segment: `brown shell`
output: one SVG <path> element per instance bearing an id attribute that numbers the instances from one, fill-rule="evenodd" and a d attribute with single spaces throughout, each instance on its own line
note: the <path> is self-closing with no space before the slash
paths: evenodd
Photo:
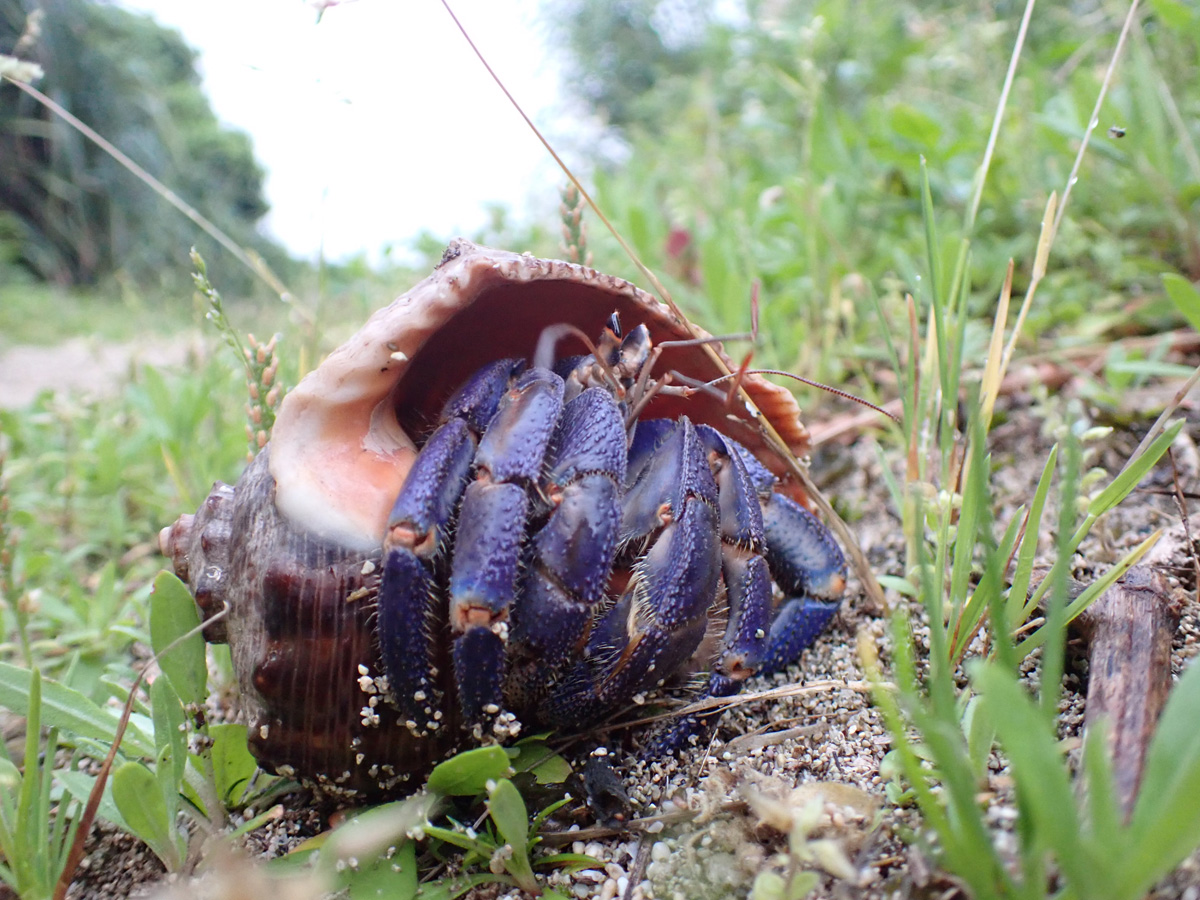
<path id="1" fill-rule="evenodd" d="M 161 535 L 161 544 L 208 617 L 229 603 L 224 629 L 232 648 L 254 750 L 264 764 L 349 790 L 386 788 L 438 760 L 462 740 L 456 723 L 448 721 L 437 739 L 412 737 L 384 702 L 370 706 L 371 677 L 381 674 L 372 620 L 384 523 L 422 438 L 448 394 L 484 363 L 506 356 L 530 357 L 543 328 L 566 320 L 588 335 L 598 335 L 614 311 L 625 328 L 645 322 L 656 344 L 709 336 L 673 315 L 667 307 L 626 281 L 574 264 L 482 248 L 461 240 L 451 243 L 435 273 L 379 312 L 285 397 L 270 442 L 233 488 L 219 483 L 195 516 L 184 516 Z M 743 385 L 753 404 L 725 402 L 702 391 L 688 399 L 658 395 L 644 417 L 688 417 L 711 424 L 747 446 L 786 482 L 787 465 L 766 442 L 757 418 L 764 415 L 797 456 L 807 452 L 807 435 L 791 392 L 751 375 Z M 674 370 L 704 382 L 727 373 L 728 359 L 701 346 L 666 349 L 654 374 Z M 559 354 L 585 352 L 569 338 L 560 343 Z M 220 640 L 222 627 L 214 624 L 207 636 Z M 787 485 L 802 500 L 799 486 Z"/>

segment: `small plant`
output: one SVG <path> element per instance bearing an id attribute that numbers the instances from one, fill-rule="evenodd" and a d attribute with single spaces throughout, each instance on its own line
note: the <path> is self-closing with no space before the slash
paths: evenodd
<path id="1" fill-rule="evenodd" d="M 1003 533 L 996 538 L 987 436 L 1001 383 L 1063 214 L 1053 194 L 1047 205 L 1028 291 L 1007 343 L 1004 339 L 1012 277 L 1011 263 L 999 301 L 980 384 L 962 384 L 969 323 L 966 304 L 973 216 L 968 217 L 952 267 L 944 260 L 927 177 L 923 180 L 927 261 L 922 300 L 929 326 L 922 346 L 914 327 L 907 366 L 888 342 L 905 399 L 907 458 L 906 482 L 892 489 L 904 516 L 909 572 L 903 591 L 917 598 L 929 628 L 927 655 L 922 667 L 909 623 L 897 612 L 892 623 L 894 686 L 885 685 L 872 646 L 860 647 L 866 668 L 876 684 L 875 698 L 896 744 L 889 765 L 902 772 L 906 786 L 891 785 L 888 795 L 898 802 L 915 802 L 936 839 L 935 858 L 965 883 L 975 898 L 1087 897 L 1135 900 L 1200 844 L 1200 809 L 1178 798 L 1200 783 L 1200 739 L 1182 723 L 1195 718 L 1200 700 L 1200 667 L 1193 666 L 1173 693 L 1150 751 L 1144 785 L 1129 825 L 1120 823 L 1103 728 L 1089 734 L 1083 749 L 1081 778 L 1088 788 L 1082 795 L 1072 784 L 1071 769 L 1055 739 L 1067 624 L 1117 580 L 1158 538 L 1150 536 L 1075 599 L 1068 599 L 1067 582 L 1073 555 L 1098 519 L 1125 499 L 1164 454 L 1184 424 L 1162 418 L 1120 472 L 1089 497 L 1080 494 L 1098 475 L 1081 476 L 1081 442 L 1094 434 L 1077 410 L 1070 411 L 1060 441 L 1046 459 L 1030 506 L 1015 511 Z M 1008 856 L 994 841 L 980 793 L 990 754 L 997 741 L 1010 766 L 1019 814 L 1016 853 Z M 1039 536 L 1049 529 L 1043 513 L 1057 472 L 1059 505 L 1053 561 L 1047 577 L 1030 589 Z M 1032 697 L 1021 685 L 1018 666 L 1033 650 L 1040 650 L 1040 697 Z M 959 688 L 955 674 L 979 634 L 986 643 L 966 665 L 970 686 Z M 958 419 L 960 405 L 945 399 L 967 396 L 965 419 Z M 1045 611 L 1041 624 L 1029 622 L 1038 607 Z M 986 160 L 976 185 L 982 191 Z"/>
<path id="2" fill-rule="evenodd" d="M 596 860 L 576 854 L 560 853 L 537 858 L 532 854 L 540 840 L 538 834 L 547 818 L 568 800 L 553 802 L 531 818 L 514 778 L 529 777 L 543 785 L 561 784 L 571 772 L 566 760 L 549 750 L 542 737 L 532 737 L 512 747 L 487 746 L 464 751 L 433 768 L 422 791 L 405 800 L 376 807 L 355 816 L 339 828 L 311 840 L 271 867 L 278 877 L 295 877 L 301 865 L 322 891 L 348 890 L 351 896 L 373 896 L 376 890 L 401 900 L 455 897 L 475 886 L 490 884 L 515 887 L 536 896 L 563 897 L 543 887 L 534 870 L 594 865 Z M 484 810 L 468 826 L 448 815 L 451 805 L 475 811 L 481 800 Z M 452 864 L 460 873 L 448 876 L 443 870 Z M 451 863 L 452 847 L 462 852 L 460 857 Z"/>
<path id="3" fill-rule="evenodd" d="M 79 824 L 80 803 L 63 791 L 55 792 L 53 770 L 59 746 L 57 729 L 51 728 L 43 745 L 41 737 L 41 677 L 35 668 L 30 674 L 24 755 L 20 766 L 10 758 L 0 742 L 0 880 L 25 900 L 49 900 L 53 895 L 67 861 Z"/>
<path id="4" fill-rule="evenodd" d="M 248 749 L 245 725 L 228 724 L 210 725 L 207 720 L 208 678 L 206 652 L 196 608 L 186 587 L 173 575 L 163 571 L 155 581 L 150 610 L 151 639 L 162 673 L 151 683 L 149 695 L 155 747 L 152 765 L 131 758 L 113 770 L 112 798 L 125 826 L 147 843 L 170 871 L 179 871 L 200 857 L 198 849 L 188 850 L 192 834 L 204 840 L 221 834 L 227 824 L 227 811 L 245 805 L 258 766 Z M 236 835 L 254 829 L 270 816 L 268 812 L 241 826 Z M 264 779 L 257 787 L 266 789 L 274 779 Z"/>
<path id="5" fill-rule="evenodd" d="M 64 743 L 99 759 L 117 745 L 111 780 L 99 788 L 97 778 L 69 767 L 44 772 L 45 784 L 55 781 L 81 799 L 99 791 L 99 815 L 145 841 L 170 871 L 185 871 L 199 859 L 199 841 L 221 834 L 227 825 L 227 811 L 267 796 L 276 779 L 255 779 L 258 767 L 247 747 L 245 726 L 230 724 L 208 725 L 204 706 L 207 695 L 207 661 L 195 606 L 184 584 L 165 571 L 156 580 L 151 602 L 151 635 L 162 671 L 149 687 L 149 715 L 126 724 L 76 691 L 13 666 L 0 663 L 0 705 L 62 730 Z M 234 838 L 261 825 L 274 814 L 270 810 L 245 823 L 230 835 Z M 32 840 L 33 819 L 18 818 L 17 839 Z M 126 703 L 136 704 L 136 685 Z"/>

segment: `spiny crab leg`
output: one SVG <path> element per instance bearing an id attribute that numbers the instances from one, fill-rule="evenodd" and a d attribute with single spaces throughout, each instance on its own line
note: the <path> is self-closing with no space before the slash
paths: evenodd
<path id="1" fill-rule="evenodd" d="M 621 525 L 621 494 L 626 475 L 625 434 L 620 410 L 609 390 L 593 386 L 566 404 L 547 458 L 544 494 L 551 512 L 545 525 L 532 537 L 521 602 L 514 610 L 510 642 L 512 657 L 506 691 L 522 709 L 538 706 L 551 688 L 548 674 L 561 669 L 581 651 L 593 616 L 604 601 Z"/>
<path id="2" fill-rule="evenodd" d="M 546 711 L 553 720 L 572 726 L 597 720 L 604 712 L 662 681 L 692 655 L 703 636 L 707 622 L 706 613 L 716 593 L 720 575 L 717 497 L 717 487 L 694 427 L 684 418 L 653 448 L 652 461 L 626 495 L 621 532 L 637 560 L 630 584 L 618 602 L 599 620 L 589 640 L 586 658 L 578 662 L 566 680 L 567 688 L 549 699 Z"/>
<path id="3" fill-rule="evenodd" d="M 503 702 L 503 676 L 509 612 L 517 590 L 525 525 L 529 514 L 529 489 L 538 483 L 549 442 L 561 414 L 564 388 L 562 378 L 544 369 L 534 368 L 522 375 L 503 398 L 479 445 L 475 460 L 475 479 L 464 492 L 449 582 L 449 614 L 455 677 L 464 714 L 471 723 L 500 713 Z"/>
<path id="4" fill-rule="evenodd" d="M 443 407 L 440 424 L 416 459 L 390 513 L 384 544 L 384 566 L 378 609 L 381 658 L 395 702 L 409 730 L 418 736 L 437 729 L 442 715 L 437 685 L 437 661 L 433 656 L 445 619 L 436 577 L 445 567 L 443 557 L 451 524 L 468 481 L 479 439 L 494 415 L 509 384 L 525 366 L 520 360 L 504 359 L 483 368 L 464 384 Z"/>

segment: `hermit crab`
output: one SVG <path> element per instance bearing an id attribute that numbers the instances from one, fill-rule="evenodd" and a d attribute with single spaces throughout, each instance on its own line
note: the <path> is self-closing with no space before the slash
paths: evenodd
<path id="1" fill-rule="evenodd" d="M 264 765 L 347 792 L 391 790 L 454 750 L 537 727 L 581 731 L 614 715 L 666 682 L 701 673 L 712 696 L 732 695 L 749 674 L 777 670 L 796 659 L 837 610 L 846 579 L 840 548 L 809 510 L 786 456 L 807 450 L 807 435 L 790 392 L 749 374 L 738 392 L 703 386 L 729 372 L 722 350 L 707 336 L 629 282 L 577 265 L 488 249 L 456 240 L 432 275 L 378 313 L 285 397 L 268 444 L 233 487 L 219 482 L 200 508 L 163 531 L 160 542 L 207 618 L 228 609 L 205 633 L 231 645 L 254 751 Z M 657 753 L 679 749 L 707 722 L 682 718 L 657 736 Z"/>

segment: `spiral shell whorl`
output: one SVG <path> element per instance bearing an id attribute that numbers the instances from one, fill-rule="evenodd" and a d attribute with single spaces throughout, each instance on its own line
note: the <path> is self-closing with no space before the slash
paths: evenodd
<path id="1" fill-rule="evenodd" d="M 274 503 L 275 483 L 268 470 L 270 445 L 252 463 L 234 488 L 219 482 L 196 516 L 185 516 L 163 534 L 163 545 L 208 617 L 228 601 L 227 618 L 209 629 L 229 638 L 234 665 L 242 690 L 240 715 L 248 724 L 251 747 L 264 766 L 285 773 L 320 773 L 317 779 L 344 793 L 391 788 L 410 772 L 426 770 L 449 749 L 448 741 L 413 738 L 380 693 L 363 693 L 360 665 L 372 675 L 381 673 L 372 625 L 378 582 L 379 550 L 370 557 L 327 541 L 285 521 Z M 363 714 L 372 708 L 378 719 Z"/>

